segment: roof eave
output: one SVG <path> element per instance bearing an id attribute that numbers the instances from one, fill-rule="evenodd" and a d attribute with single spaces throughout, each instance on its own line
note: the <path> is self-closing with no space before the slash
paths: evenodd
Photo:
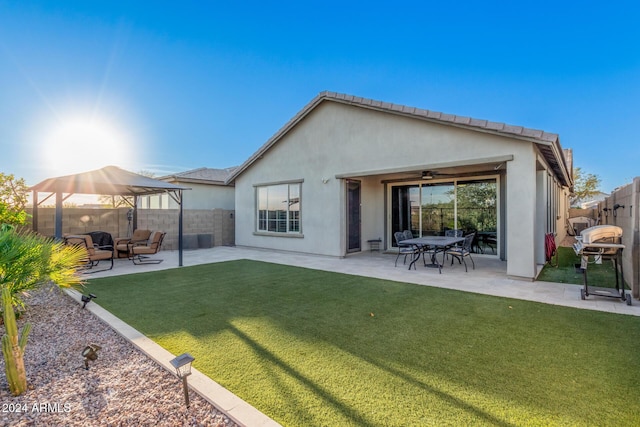
<path id="1" fill-rule="evenodd" d="M 168 179 L 162 179 L 163 181 L 176 184 L 179 183 L 195 184 L 210 185 L 221 186 L 225 186 L 226 184 L 224 180 L 212 180 L 206 179 L 192 178 L 178 177 L 172 176 Z"/>

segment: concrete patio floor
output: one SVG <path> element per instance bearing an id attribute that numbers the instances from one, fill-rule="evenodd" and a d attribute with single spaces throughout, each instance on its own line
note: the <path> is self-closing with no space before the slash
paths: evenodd
<path id="1" fill-rule="evenodd" d="M 473 255 L 476 266 L 475 270 L 470 269 L 472 263 L 468 262 L 469 271 L 465 273 L 464 265 L 446 263 L 440 275 L 437 268 L 425 268 L 420 260 L 416 265 L 417 269 L 408 270 L 401 256 L 398 262 L 398 266 L 394 268 L 395 254 L 375 252 L 362 252 L 341 258 L 236 247 L 217 247 L 209 249 L 183 251 L 183 265 L 186 266 L 242 259 L 247 259 L 316 269 L 451 289 L 585 309 L 640 316 L 640 301 L 633 299 L 633 306 L 628 306 L 619 299 L 589 296 L 586 300 L 581 300 L 580 293 L 582 286 L 539 281 L 533 282 L 511 279 L 506 276 L 506 263 L 493 256 L 481 255 Z M 90 274 L 89 278 L 103 277 L 144 272 L 178 267 L 178 251 L 162 251 L 155 257 L 165 260 L 159 264 L 135 265 L 127 259 L 117 259 L 112 270 Z"/>
<path id="2" fill-rule="evenodd" d="M 581 301 L 580 292 L 581 286 L 537 281 L 531 282 L 509 279 L 506 274 L 506 263 L 492 256 L 474 255 L 476 270 L 471 270 L 471 262 L 466 273 L 463 265 L 446 263 L 440 275 L 437 268 L 426 268 L 418 261 L 416 270 L 408 270 L 400 257 L 398 267 L 393 267 L 397 255 L 375 252 L 364 252 L 340 258 L 235 247 L 218 247 L 210 249 L 202 249 L 183 252 L 183 265 L 187 266 L 243 259 L 247 259 L 315 269 L 437 287 L 577 308 L 640 316 L 640 302 L 634 300 L 634 306 L 628 306 L 618 299 L 591 297 Z M 279 424 L 194 368 L 189 379 L 189 387 L 226 414 L 239 425 L 248 426 L 275 427 Z M 130 326 L 99 306 L 99 299 L 86 307 L 148 356 L 169 371 L 175 372 L 170 362 L 175 356 Z M 174 268 L 178 268 L 178 251 L 162 251 L 154 257 L 164 261 L 158 264 L 134 265 L 129 259 L 115 259 L 113 269 L 86 275 L 88 279 L 139 273 Z M 79 303 L 81 294 L 71 290 L 71 294 Z"/>

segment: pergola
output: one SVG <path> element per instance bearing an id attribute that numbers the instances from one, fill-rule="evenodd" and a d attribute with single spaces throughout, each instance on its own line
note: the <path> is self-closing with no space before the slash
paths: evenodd
<path id="1" fill-rule="evenodd" d="M 138 197 L 157 194 L 167 194 L 179 205 L 179 226 L 178 235 L 179 257 L 179 266 L 183 265 L 183 203 L 182 191 L 191 189 L 130 172 L 114 166 L 108 166 L 101 169 L 76 174 L 57 177 L 47 179 L 29 188 L 33 191 L 33 230 L 37 232 L 38 222 L 38 206 L 54 195 L 56 196 L 55 220 L 55 239 L 62 239 L 62 210 L 64 200 L 74 194 L 92 194 L 118 196 L 132 196 L 134 200 L 132 205 L 133 211 L 133 220 L 134 228 L 137 227 L 137 213 Z M 38 200 L 38 193 L 50 193 L 42 201 Z"/>

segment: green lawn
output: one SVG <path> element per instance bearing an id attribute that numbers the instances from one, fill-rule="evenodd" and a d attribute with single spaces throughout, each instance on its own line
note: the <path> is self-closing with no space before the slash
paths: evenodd
<path id="1" fill-rule="evenodd" d="M 580 257 L 577 256 L 572 248 L 564 247 L 557 247 L 558 256 L 557 261 L 557 266 L 546 265 L 536 280 L 583 285 L 583 274 L 576 270 L 575 265 L 580 263 Z M 587 276 L 589 285 L 601 287 L 615 288 L 615 271 L 613 262 L 610 260 L 605 260 L 600 264 L 589 264 L 587 268 Z M 625 289 L 631 289 L 626 284 Z M 620 280 L 622 284 L 622 278 Z"/>
<path id="2" fill-rule="evenodd" d="M 312 426 L 535 425 L 637 425 L 640 403 L 637 398 L 640 382 L 640 318 L 522 301 L 260 262 L 245 260 L 91 280 L 87 289 L 98 296 L 98 303 L 175 354 L 190 352 L 196 359 L 194 366 L 284 426 Z"/>

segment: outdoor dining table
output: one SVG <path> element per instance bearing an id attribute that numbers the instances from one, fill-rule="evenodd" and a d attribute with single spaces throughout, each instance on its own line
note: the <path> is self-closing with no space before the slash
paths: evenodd
<path id="1" fill-rule="evenodd" d="M 426 249 L 432 249 L 430 265 L 425 263 L 426 267 L 438 267 L 440 275 L 444 263 L 445 253 L 448 248 L 453 246 L 458 243 L 462 242 L 466 239 L 463 237 L 433 236 L 425 236 L 417 238 L 401 240 L 399 243 L 411 245 L 416 249 L 414 258 L 412 260 L 409 265 L 409 271 L 415 264 Z M 442 252 L 443 256 L 442 263 L 439 263 L 436 256 L 438 252 Z"/>

